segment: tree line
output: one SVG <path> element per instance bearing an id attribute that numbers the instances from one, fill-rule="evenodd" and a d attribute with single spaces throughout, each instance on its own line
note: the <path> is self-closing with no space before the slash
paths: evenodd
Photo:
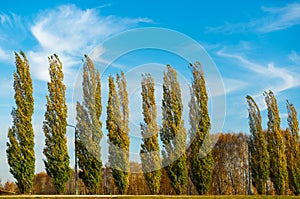
<path id="1" fill-rule="evenodd" d="M 282 130 L 280 126 L 280 117 L 276 98 L 273 91 L 263 93 L 267 107 L 268 113 L 267 131 L 263 131 L 262 126 L 262 119 L 260 113 L 259 107 L 251 96 L 246 97 L 248 103 L 250 132 L 249 146 L 250 156 L 250 164 L 253 184 L 256 188 L 259 194 L 266 194 L 268 183 L 269 180 L 272 184 L 276 194 L 281 195 L 288 194 L 289 190 L 296 195 L 300 195 L 300 156 L 299 127 L 295 106 L 287 101 L 286 103 L 288 115 L 287 121 L 289 126 L 286 130 Z"/>
<path id="2" fill-rule="evenodd" d="M 143 74 L 141 79 L 143 120 L 141 127 L 142 142 L 140 151 L 141 163 L 129 163 L 129 153 L 130 139 L 128 98 L 126 76 L 122 72 L 108 78 L 109 90 L 106 111 L 106 128 L 108 132 L 109 156 L 107 165 L 102 165 L 100 141 L 103 135 L 101 116 L 102 112 L 100 72 L 96 69 L 91 59 L 85 55 L 82 78 L 83 102 L 77 102 L 76 131 L 76 153 L 80 170 L 79 175 L 81 186 L 81 193 L 92 194 L 237 194 L 257 193 L 262 194 L 292 194 L 299 195 L 300 185 L 299 134 L 297 114 L 293 105 L 287 102 L 289 127 L 284 131 L 280 129 L 280 119 L 276 99 L 272 91 L 264 93 L 268 111 L 268 129 L 264 132 L 261 125 L 261 118 L 259 109 L 252 97 L 247 96 L 249 115 L 250 135 L 238 134 L 210 134 L 210 128 L 211 124 L 208 111 L 208 95 L 206 89 L 204 74 L 200 63 L 190 64 L 192 75 L 191 98 L 189 102 L 189 119 L 190 129 L 184 129 L 183 108 L 180 85 L 177 78 L 177 71 L 168 64 L 163 78 L 162 121 L 161 127 L 157 122 L 154 79 L 150 74 Z M 16 108 L 12 109 L 13 125 L 8 131 L 7 154 L 11 174 L 15 177 L 18 192 L 22 194 L 31 192 L 38 193 L 36 182 L 43 179 L 44 187 L 52 187 L 52 193 L 68 193 L 71 189 L 69 185 L 73 177 L 66 145 L 67 109 L 65 93 L 66 87 L 63 82 L 62 64 L 58 56 L 54 55 L 49 57 L 49 68 L 50 80 L 48 84 L 48 94 L 43 129 L 45 136 L 44 161 L 46 173 L 34 174 L 35 157 L 34 152 L 34 134 L 32 126 L 32 117 L 34 104 L 32 82 L 30 74 L 30 66 L 25 54 L 21 51 L 15 55 L 17 69 L 14 75 L 14 84 Z M 219 138 L 212 149 L 212 141 L 214 137 Z M 133 165 L 138 172 L 131 173 Z M 161 138 L 162 146 L 158 145 Z"/>

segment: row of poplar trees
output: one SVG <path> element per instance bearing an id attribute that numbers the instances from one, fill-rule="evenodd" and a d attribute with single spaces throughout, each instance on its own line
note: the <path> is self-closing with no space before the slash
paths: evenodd
<path id="1" fill-rule="evenodd" d="M 20 193 L 30 193 L 32 189 L 35 166 L 34 139 L 34 133 L 32 125 L 32 117 L 34 110 L 34 103 L 32 82 L 29 63 L 24 53 L 21 50 L 20 54 L 15 53 L 16 71 L 14 74 L 14 85 L 15 95 L 14 95 L 16 106 L 12 111 L 13 125 L 8 131 L 7 153 L 7 157 L 11 173 L 15 179 Z M 48 83 L 48 89 L 49 93 L 46 97 L 47 100 L 45 116 L 45 120 L 43 123 L 43 129 L 45 136 L 45 143 L 44 154 L 46 158 L 44 162 L 47 173 L 52 179 L 58 193 L 64 192 L 65 188 L 65 183 L 69 180 L 71 171 L 69 164 L 70 162 L 68 154 L 66 134 L 67 118 L 67 108 L 65 95 L 66 87 L 63 83 L 64 76 L 62 70 L 62 64 L 56 54 L 48 58 L 49 62 L 49 68 L 50 80 Z"/>
<path id="2" fill-rule="evenodd" d="M 246 97 L 248 104 L 250 132 L 249 148 L 250 154 L 250 162 L 252 181 L 253 185 L 256 187 L 258 194 L 266 194 L 266 187 L 269 181 L 271 181 L 277 195 L 287 194 L 288 189 L 296 195 L 300 195 L 300 152 L 299 131 L 297 115 L 295 107 L 287 101 L 286 103 L 288 115 L 287 121 L 289 127 L 284 131 L 281 130 L 280 125 L 280 117 L 276 98 L 273 92 L 269 91 L 270 92 L 264 92 L 265 101 L 267 106 L 268 114 L 268 127 L 266 131 L 263 131 L 262 126 L 262 119 L 258 105 L 250 95 Z"/>
<path id="3" fill-rule="evenodd" d="M 160 194 L 161 168 L 165 167 L 171 185 L 177 194 L 181 194 L 186 186 L 189 176 L 199 194 L 206 194 L 212 181 L 213 159 L 210 149 L 210 120 L 207 107 L 208 99 L 203 71 L 199 62 L 190 66 L 193 77 L 191 89 L 191 98 L 189 103 L 190 111 L 190 127 L 189 131 L 190 148 L 186 150 L 187 134 L 182 117 L 183 107 L 181 96 L 181 91 L 176 72 L 171 66 L 167 65 L 167 70 L 164 74 L 162 109 L 163 117 L 161 127 L 157 124 L 156 117 L 155 87 L 154 80 L 150 74 L 143 74 L 141 83 L 142 94 L 143 121 L 141 125 L 142 144 L 140 153 L 143 173 L 149 189 L 152 194 Z M 34 105 L 32 81 L 30 74 L 30 65 L 23 51 L 15 53 L 16 65 L 16 71 L 14 75 L 14 84 L 16 108 L 12 109 L 13 124 L 8 132 L 7 155 L 11 173 L 16 180 L 20 193 L 30 193 L 33 185 L 35 161 L 34 146 L 34 134 L 32 124 L 32 116 L 34 112 Z M 100 72 L 96 70 L 91 59 L 86 55 L 83 64 L 83 102 L 77 102 L 76 147 L 76 152 L 80 169 L 79 176 L 91 194 L 97 194 L 102 181 L 101 176 L 102 172 L 101 149 L 100 142 L 103 135 L 100 117 L 102 113 Z M 69 165 L 70 161 L 67 148 L 66 130 L 67 122 L 66 87 L 63 82 L 64 76 L 62 70 L 62 64 L 57 55 L 48 57 L 50 80 L 48 84 L 48 91 L 45 118 L 43 125 L 43 130 L 45 135 L 44 162 L 47 173 L 51 178 L 57 193 L 64 193 L 66 183 L 70 178 L 71 170 Z M 106 109 L 106 128 L 108 132 L 109 154 L 108 161 L 112 176 L 120 194 L 125 194 L 129 186 L 129 147 L 130 143 L 129 134 L 129 120 L 128 97 L 125 74 L 122 72 L 114 77 L 110 75 L 108 80 L 109 86 L 108 101 Z M 163 149 L 161 151 L 158 139 L 160 135 Z"/>

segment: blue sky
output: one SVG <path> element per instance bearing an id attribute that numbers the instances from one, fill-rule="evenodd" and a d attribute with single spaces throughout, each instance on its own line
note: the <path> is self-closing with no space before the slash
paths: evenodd
<path id="1" fill-rule="evenodd" d="M 263 91 L 272 89 L 277 96 L 282 122 L 282 128 L 286 128 L 286 109 L 285 100 L 288 99 L 300 111 L 300 96 L 299 92 L 300 80 L 300 45 L 299 41 L 300 25 L 300 1 L 272 1 L 268 0 L 254 1 L 189 1 L 152 1 L 146 2 L 127 0 L 103 1 L 99 0 L 79 1 L 60 1 L 56 0 L 34 1 L 14 1 L 2 1 L 0 11 L 0 166 L 0 180 L 12 179 L 7 166 L 6 153 L 7 130 L 11 124 L 10 112 L 14 104 L 12 82 L 15 68 L 13 51 L 25 50 L 31 66 L 31 73 L 34 81 L 35 111 L 33 122 L 36 138 L 36 173 L 44 170 L 42 149 L 44 145 L 44 136 L 41 128 L 45 109 L 45 96 L 47 92 L 48 69 L 47 57 L 53 53 L 57 53 L 64 64 L 65 80 L 67 87 L 67 99 L 69 107 L 69 123 L 75 124 L 74 115 L 74 104 L 81 97 L 80 86 L 81 82 L 80 78 L 81 60 L 84 54 L 89 54 L 94 58 L 98 69 L 103 71 L 107 62 L 107 57 L 111 53 L 117 51 L 121 44 L 109 45 L 100 45 L 116 37 L 124 31 L 135 28 L 156 27 L 169 29 L 183 34 L 197 42 L 205 49 L 214 62 L 224 83 L 224 89 L 222 95 L 226 96 L 226 112 L 224 125 L 221 131 L 248 132 L 247 105 L 245 99 L 245 95 L 252 95 L 260 106 L 262 112 L 264 128 L 267 123 L 264 99 L 262 95 Z M 141 120 L 139 89 L 140 73 L 151 72 L 156 80 L 157 105 L 161 104 L 161 90 L 162 76 L 165 64 L 170 64 L 178 70 L 179 78 L 182 85 L 183 100 L 185 105 L 185 115 L 187 115 L 188 87 L 190 76 L 188 68 L 188 61 L 179 56 L 169 52 L 158 49 L 142 49 L 120 56 L 102 76 L 104 115 L 107 89 L 107 74 L 122 70 L 131 75 L 128 79 L 128 86 L 131 93 L 131 129 L 133 158 L 139 151 L 139 124 Z M 73 164 L 73 129 L 68 129 L 67 135 L 72 166 Z M 130 38 L 125 42 L 143 41 L 148 38 Z M 170 48 L 182 46 L 173 38 Z M 193 52 L 194 47 L 184 47 L 185 53 Z M 188 121 L 185 116 L 185 123 L 188 128 Z M 218 122 L 212 120 L 213 126 Z M 92 51 L 98 55 L 93 57 Z M 203 64 L 204 71 L 208 68 Z M 104 125 L 105 118 L 101 117 Z M 202 57 L 198 55 L 200 63 Z M 158 35 L 157 40 L 162 40 Z"/>

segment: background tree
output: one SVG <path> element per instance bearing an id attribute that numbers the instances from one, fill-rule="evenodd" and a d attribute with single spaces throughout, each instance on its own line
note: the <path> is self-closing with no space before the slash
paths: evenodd
<path id="1" fill-rule="evenodd" d="M 288 117 L 287 119 L 289 127 L 285 132 L 286 148 L 287 167 L 288 173 L 289 187 L 291 190 L 295 195 L 299 195 L 300 193 L 300 157 L 299 136 L 299 125 L 297 117 L 297 112 L 294 106 L 287 101 L 287 105 Z"/>
<path id="2" fill-rule="evenodd" d="M 24 52 L 21 51 L 20 54 L 15 52 L 16 66 L 17 71 L 14 74 L 14 85 L 15 95 L 14 95 L 16 106 L 12 111 L 13 123 L 12 127 L 8 129 L 8 134 L 9 142 L 7 142 L 7 155 L 8 163 L 10 167 L 10 172 L 16 180 L 20 193 L 28 193 L 32 190 L 33 184 L 35 165 L 34 142 L 34 134 L 32 124 L 32 117 L 34 110 L 34 104 L 32 82 L 29 63 Z"/>
<path id="3" fill-rule="evenodd" d="M 269 156 L 266 142 L 265 135 L 262 128 L 262 120 L 259 109 L 253 98 L 250 96 L 246 97 L 248 103 L 249 109 L 248 107 L 249 117 L 250 135 L 249 144 L 249 148 L 251 156 L 250 157 L 250 165 L 253 185 L 256 187 L 258 194 L 266 194 L 266 185 L 269 175 Z"/>
<path id="4" fill-rule="evenodd" d="M 83 69 L 83 80 L 82 84 L 83 90 L 83 102 L 81 105 L 78 101 L 76 106 L 77 114 L 77 123 L 76 128 L 78 132 L 78 137 L 76 145 L 77 147 L 77 151 L 78 163 L 81 170 L 78 176 L 81 178 L 91 194 L 96 194 L 101 184 L 101 173 L 102 169 L 101 152 L 100 142 L 103 135 L 102 130 L 102 124 L 100 118 L 102 110 L 101 99 L 101 90 L 100 73 L 96 70 L 92 61 L 86 54 Z"/>
<path id="5" fill-rule="evenodd" d="M 33 193 L 36 194 L 55 194 L 56 192 L 55 186 L 54 185 L 51 179 L 46 173 L 47 172 L 41 172 L 36 174 L 35 173 L 34 180 L 34 186 Z"/>
<path id="6" fill-rule="evenodd" d="M 214 165 L 213 178 L 212 183 L 210 189 L 210 194 L 219 195 L 247 195 L 248 191 L 247 189 L 248 185 L 248 159 L 247 143 L 248 137 L 241 133 L 230 133 L 222 134 L 214 135 L 219 138 L 213 149 Z"/>
<path id="7" fill-rule="evenodd" d="M 212 179 L 213 165 L 213 159 L 211 151 L 210 130 L 210 120 L 208 110 L 208 97 L 206 89 L 205 80 L 203 71 L 199 62 L 191 66 L 193 77 L 191 92 L 191 99 L 189 103 L 190 111 L 189 115 L 191 128 L 190 131 L 190 141 L 191 141 L 188 160 L 189 160 L 189 174 L 194 185 L 196 186 L 198 193 L 202 195 L 207 193 Z"/>
<path id="8" fill-rule="evenodd" d="M 285 149 L 282 135 L 280 131 L 280 120 L 278 108 L 276 99 L 272 91 L 264 92 L 265 99 L 268 109 L 268 130 L 267 134 L 268 150 L 270 157 L 270 177 L 277 195 L 282 195 L 285 193 L 285 189 L 287 177 L 286 159 L 285 154 Z"/>
<path id="9" fill-rule="evenodd" d="M 58 193 L 63 193 L 65 190 L 65 184 L 69 179 L 71 170 L 69 166 L 70 160 L 68 155 L 66 134 L 67 118 L 67 108 L 65 96 L 65 92 L 66 88 L 63 82 L 64 76 L 62 70 L 62 64 L 57 55 L 53 54 L 55 55 L 49 57 L 49 64 L 50 82 L 48 82 L 48 87 L 49 95 L 46 96 L 47 102 L 45 116 L 45 120 L 43 123 L 43 128 L 46 139 L 45 140 L 46 145 L 44 149 L 44 154 L 47 158 L 44 161 L 47 174 L 51 177 L 54 184 Z"/>
<path id="10" fill-rule="evenodd" d="M 184 126 L 184 122 L 182 118 L 183 105 L 181 99 L 181 91 L 180 86 L 177 79 L 177 74 L 175 70 L 169 65 L 167 65 L 167 73 L 164 73 L 163 93 L 162 108 L 163 121 L 162 128 L 160 134 L 161 140 L 163 144 L 164 149 L 162 153 L 163 157 L 163 164 L 166 168 L 167 174 L 170 180 L 172 186 L 177 194 L 182 194 L 182 193 L 187 182 L 186 154 L 185 152 L 186 142 L 186 138 L 187 134 Z"/>
<path id="11" fill-rule="evenodd" d="M 19 192 L 18 187 L 14 182 L 7 181 L 6 183 L 5 181 L 4 188 L 4 193 L 8 194 L 12 194 L 17 193 Z"/>
<path id="12" fill-rule="evenodd" d="M 108 131 L 109 143 L 109 161 L 112 172 L 113 179 L 118 189 L 121 194 L 125 194 L 128 188 L 129 184 L 129 143 L 130 143 L 128 135 L 129 128 L 128 125 L 128 97 L 126 89 L 126 82 L 125 77 L 122 71 L 121 76 L 117 75 L 118 95 L 116 89 L 114 81 L 112 76 L 109 77 L 109 92 L 107 108 L 107 114 L 106 127 Z"/>
<path id="13" fill-rule="evenodd" d="M 140 153 L 142 165 L 142 169 L 144 174 L 145 179 L 150 190 L 151 194 L 158 194 L 160 189 L 161 172 L 160 168 L 161 164 L 160 153 L 158 139 L 158 135 L 159 129 L 156 120 L 157 114 L 156 110 L 155 93 L 155 89 L 154 80 L 149 73 L 143 76 L 142 83 L 142 94 L 141 92 L 143 103 L 142 108 L 143 106 L 144 123 L 141 124 L 141 130 L 143 139 L 143 143 L 141 145 L 141 149 Z"/>

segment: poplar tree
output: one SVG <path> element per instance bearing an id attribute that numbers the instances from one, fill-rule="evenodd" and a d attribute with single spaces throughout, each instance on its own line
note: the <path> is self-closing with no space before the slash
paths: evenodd
<path id="1" fill-rule="evenodd" d="M 197 189 L 198 193 L 202 195 L 207 193 L 211 183 L 213 170 L 213 159 L 211 151 L 210 130 L 211 125 L 208 110 L 208 97 L 206 89 L 205 80 L 203 71 L 199 62 L 190 65 L 192 70 L 193 80 L 191 90 L 191 99 L 189 103 L 190 112 L 189 115 L 191 128 L 190 131 L 190 151 L 188 159 L 189 161 L 189 174 L 193 183 Z"/>
<path id="2" fill-rule="evenodd" d="M 121 75 L 117 74 L 117 79 L 118 93 L 112 76 L 109 77 L 109 92 L 107 108 L 107 114 L 106 127 L 108 131 L 109 143 L 109 163 L 112 171 L 112 175 L 115 183 L 118 189 L 121 194 L 125 194 L 129 186 L 129 147 L 130 141 L 128 135 L 129 130 L 128 123 L 129 116 L 128 105 L 128 95 L 126 89 L 126 82 L 124 73 L 122 71 Z"/>
<path id="3" fill-rule="evenodd" d="M 286 160 L 285 153 L 285 148 L 283 139 L 283 135 L 281 134 L 280 125 L 280 120 L 277 102 L 276 98 L 271 90 L 268 92 L 264 92 L 265 99 L 268 109 L 268 119 L 267 144 L 268 150 L 270 158 L 270 177 L 277 195 L 284 195 L 285 191 L 287 176 Z"/>
<path id="4" fill-rule="evenodd" d="M 182 118 L 183 106 L 181 98 L 181 91 L 180 86 L 177 79 L 177 74 L 175 70 L 169 65 L 167 65 L 167 73 L 164 73 L 163 93 L 162 108 L 163 121 L 161 130 L 160 135 L 164 150 L 162 151 L 163 161 L 163 165 L 166 166 L 166 171 L 171 184 L 177 195 L 182 194 L 184 189 L 187 182 L 186 153 L 185 154 L 186 140 L 187 134 L 184 126 L 184 122 Z"/>
<path id="5" fill-rule="evenodd" d="M 99 71 L 96 71 L 95 67 L 91 59 L 85 54 L 85 60 L 83 68 L 83 80 L 82 84 L 83 92 L 83 102 L 81 105 L 78 101 L 76 106 L 77 114 L 77 123 L 76 127 L 78 134 L 78 138 L 76 143 L 77 149 L 76 151 L 77 153 L 79 168 L 81 169 L 79 176 L 83 181 L 85 185 L 91 194 L 96 194 L 99 189 L 102 180 L 101 175 L 102 167 L 100 142 L 103 135 L 102 130 L 102 124 L 100 118 L 102 110 L 101 99 L 101 88 L 100 75 Z"/>
<path id="6" fill-rule="evenodd" d="M 143 143 L 141 145 L 141 149 L 140 153 L 142 165 L 144 176 L 151 194 L 158 194 L 160 190 L 161 171 L 160 167 L 161 165 L 160 152 L 158 140 L 158 135 L 159 129 L 158 125 L 156 121 L 157 114 L 156 110 L 155 93 L 155 89 L 154 80 L 150 74 L 145 74 L 147 75 L 143 75 L 142 82 L 141 81 L 142 89 L 142 102 L 144 121 L 141 125 L 141 131 Z"/>
<path id="7" fill-rule="evenodd" d="M 7 155 L 8 163 L 10 167 L 10 172 L 16 180 L 17 185 L 19 190 L 22 194 L 31 192 L 33 185 L 35 165 L 34 142 L 34 133 L 32 125 L 32 117 L 34 110 L 34 105 L 33 92 L 32 81 L 30 73 L 30 66 L 25 54 L 21 50 L 20 54 L 15 52 L 16 67 L 17 71 L 14 74 L 14 85 L 13 85 L 15 92 L 14 99 L 15 97 L 16 108 L 13 108 L 12 112 L 13 124 L 11 128 L 9 128 L 8 133 L 9 142 L 7 142 Z"/>
<path id="8" fill-rule="evenodd" d="M 67 108 L 65 94 L 66 87 L 63 83 L 64 76 L 62 69 L 62 64 L 57 55 L 55 54 L 48 58 L 49 62 L 49 66 L 50 82 L 48 82 L 48 91 L 49 93 L 46 97 L 47 100 L 45 116 L 45 120 L 43 123 L 43 130 L 46 138 L 45 143 L 46 145 L 43 152 L 47 159 L 44 162 L 47 174 L 51 177 L 54 185 L 55 185 L 57 193 L 63 193 L 65 189 L 66 182 L 70 179 L 70 174 L 71 170 L 69 166 L 70 160 L 68 153 L 67 144 L 66 134 L 67 118 Z"/>
<path id="9" fill-rule="evenodd" d="M 288 171 L 289 187 L 291 190 L 295 195 L 299 195 L 300 193 L 300 156 L 299 135 L 299 125 L 297 117 L 297 112 L 293 104 L 290 104 L 287 100 L 287 106 L 288 116 L 287 120 L 289 127 L 285 132 L 286 148 L 287 168 Z"/>
<path id="10" fill-rule="evenodd" d="M 250 164 L 252 180 L 253 185 L 256 187 L 258 194 L 266 194 L 266 185 L 269 174 L 270 165 L 269 164 L 269 154 L 267 149 L 267 145 L 265 135 L 262 128 L 262 120 L 259 108 L 258 107 L 254 100 L 251 96 L 246 96 L 249 108 L 248 109 L 249 115 L 250 137 L 248 145 L 250 152 Z"/>

